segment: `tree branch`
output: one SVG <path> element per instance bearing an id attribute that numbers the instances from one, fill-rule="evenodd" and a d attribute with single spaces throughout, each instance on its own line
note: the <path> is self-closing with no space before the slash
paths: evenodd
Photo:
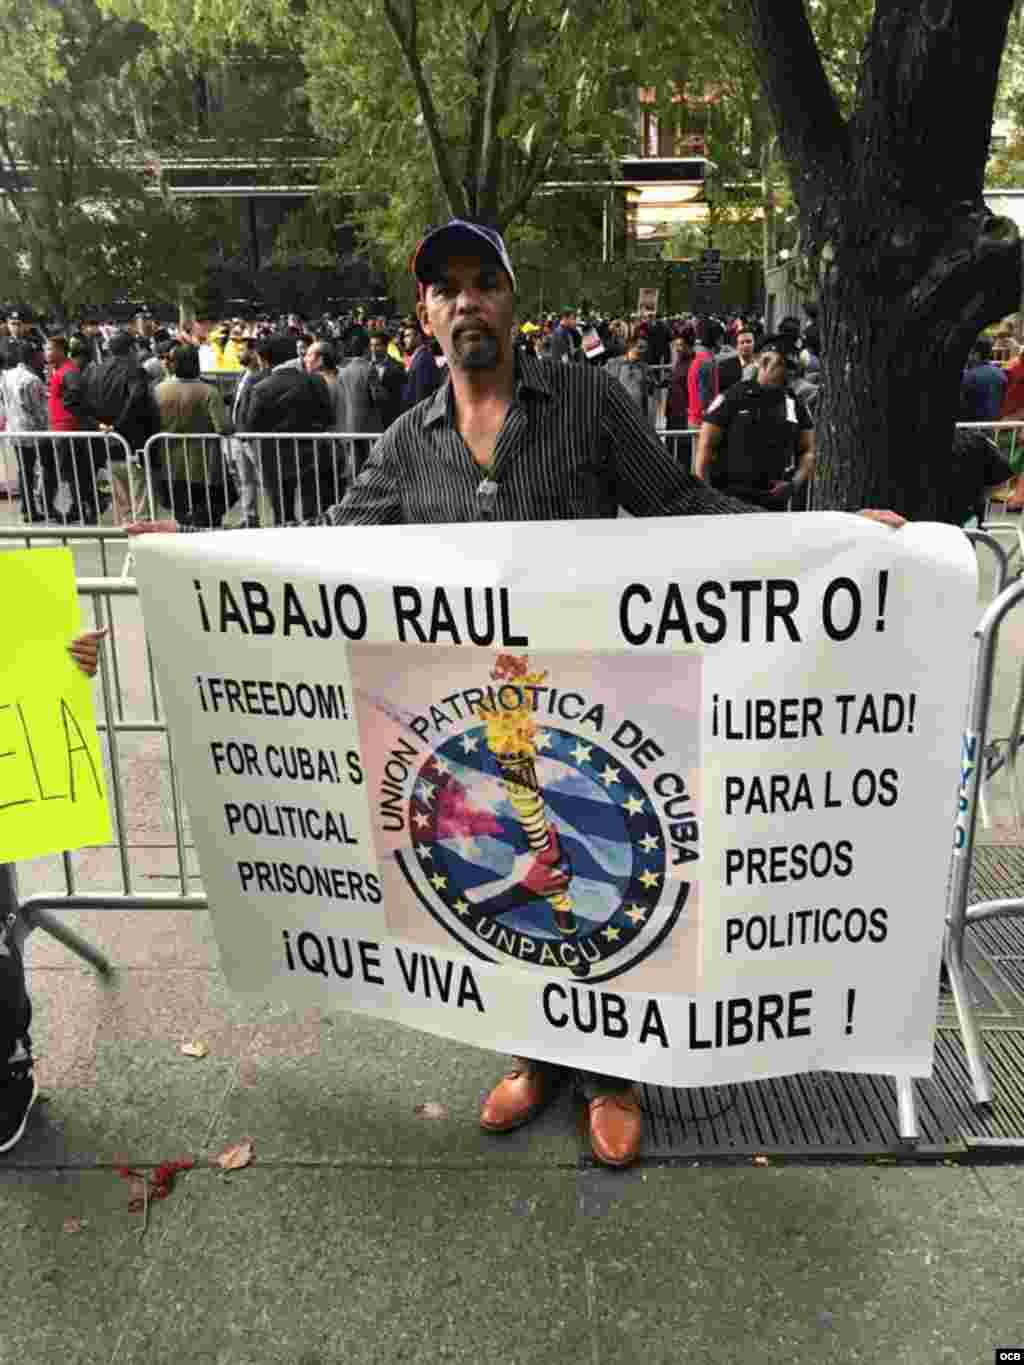
<path id="1" fill-rule="evenodd" d="M 511 199 L 498 210 L 495 216 L 502 231 L 519 217 L 530 201 L 546 173 L 557 144 L 557 138 L 540 136 L 535 141 L 524 169 L 520 175 L 516 189 Z"/>
<path id="2" fill-rule="evenodd" d="M 386 22 L 397 44 L 407 71 L 414 85 L 430 147 L 436 174 L 446 199 L 449 212 L 452 216 L 467 216 L 467 204 L 465 191 L 457 179 L 441 129 L 439 118 L 417 49 L 416 40 L 417 19 L 416 0 L 409 0 L 406 22 L 399 15 L 395 0 L 382 0 L 382 8 Z"/>
<path id="3" fill-rule="evenodd" d="M 1021 238 L 1015 223 L 1010 219 L 991 215 L 987 210 L 982 209 L 959 220 L 953 238 L 909 293 L 908 300 L 914 320 L 955 318 L 971 339 L 986 325 L 1005 315 L 1005 296 L 1012 290 L 1019 298 L 1021 286 Z M 983 285 L 991 274 L 1005 281 L 1007 293 L 998 295 Z"/>
<path id="4" fill-rule="evenodd" d="M 510 55 L 514 44 L 515 20 L 510 25 L 508 10 L 496 7 L 492 14 L 485 39 L 486 47 L 486 63 L 484 71 L 483 106 L 479 158 L 476 169 L 477 211 L 483 218 L 492 218 L 497 210 L 504 142 L 497 130 L 508 108 Z"/>
<path id="5" fill-rule="evenodd" d="M 857 190 L 874 198 L 893 198 L 923 207 L 980 199 L 991 132 L 991 121 L 1002 54 L 1014 0 L 948 0 L 928 6 L 908 5 L 897 0 L 878 0 L 861 70 L 857 109 L 851 123 L 858 149 Z M 889 177 L 878 174 L 887 166 L 893 168 Z"/>
<path id="6" fill-rule="evenodd" d="M 802 0 L 745 0 L 752 24 L 752 51 L 765 95 L 773 114 L 782 153 L 792 172 L 794 195 L 803 211 L 809 211 L 831 181 L 839 177 L 849 149 L 849 132 L 828 79 Z"/>
<path id="7" fill-rule="evenodd" d="M 23 202 L 27 188 L 23 177 L 18 167 L 11 140 L 7 114 L 3 112 L 0 116 L 0 150 L 6 163 L 2 170 L 8 179 L 7 194 L 8 200 L 19 222 L 24 225 L 26 221 Z"/>
<path id="8" fill-rule="evenodd" d="M 483 104 L 478 95 L 484 80 L 483 41 L 477 37 L 474 29 L 470 24 L 467 28 L 467 67 L 474 93 L 470 98 L 471 106 L 468 119 L 468 134 L 465 164 L 467 177 L 475 174 L 480 162 L 480 151 L 483 134 Z M 476 202 L 470 204 L 471 216 L 476 216 Z"/>

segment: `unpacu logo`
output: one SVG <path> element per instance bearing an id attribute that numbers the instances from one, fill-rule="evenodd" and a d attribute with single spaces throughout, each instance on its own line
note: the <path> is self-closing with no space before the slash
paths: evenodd
<path id="1" fill-rule="evenodd" d="M 697 820 L 683 776 L 661 770 L 639 776 L 599 731 L 604 707 L 594 706 L 574 728 L 547 722 L 537 701 L 546 674 L 530 672 L 527 659 L 502 655 L 491 675 L 494 683 L 473 706 L 459 732 L 435 737 L 427 754 L 409 766 L 405 797 L 407 844 L 394 855 L 410 887 L 430 915 L 465 948 L 487 961 L 513 960 L 524 967 L 561 972 L 596 983 L 621 974 L 650 954 L 667 937 L 687 902 L 690 884 L 670 876 L 671 865 L 696 857 Z"/>

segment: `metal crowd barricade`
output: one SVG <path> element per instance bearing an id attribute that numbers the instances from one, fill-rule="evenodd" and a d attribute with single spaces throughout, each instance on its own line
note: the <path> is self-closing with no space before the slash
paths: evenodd
<path id="1" fill-rule="evenodd" d="M 19 917 L 22 936 L 39 927 L 105 975 L 111 968 L 105 955 L 51 912 L 56 911 L 111 909 L 126 910 L 199 910 L 209 908 L 206 895 L 189 893 L 184 813 L 171 742 L 160 706 L 151 653 L 146 643 L 146 672 L 150 715 L 143 718 L 126 715 L 122 672 L 124 661 L 119 659 L 113 598 L 138 598 L 135 581 L 105 578 L 78 578 L 78 593 L 91 601 L 94 628 L 108 627 L 110 633 L 99 653 L 102 708 L 98 729 L 106 741 L 109 784 L 121 885 L 120 892 L 83 892 L 78 889 L 73 853 L 61 854 L 65 886 L 63 893 L 39 893 L 18 902 L 15 868 L 0 864 L 0 915 L 13 910 Z M 172 894 L 139 892 L 131 865 L 124 772 L 119 740 L 122 735 L 163 734 L 166 747 L 176 854 L 178 890 Z M 62 531 L 3 528 L 0 539 L 9 540 L 25 537 L 43 542 L 61 539 Z M 103 530 L 93 532 L 95 538 L 125 538 L 125 533 Z"/>
<path id="2" fill-rule="evenodd" d="M 87 431 L 39 431 L 4 434 L 4 481 L 20 504 L 25 525 L 62 526 L 97 525 L 112 503 L 112 486 L 116 471 L 127 464 L 132 452 L 123 437 L 113 432 Z"/>
<path id="3" fill-rule="evenodd" d="M 676 462 L 683 465 L 692 473 L 696 459 L 698 428 L 661 428 L 656 433 Z"/>
<path id="4" fill-rule="evenodd" d="M 984 515 L 980 524 L 983 529 L 995 535 L 1005 535 L 1011 542 L 1011 547 L 1024 559 L 1024 530 L 1020 515 L 1011 516 L 1006 510 L 1006 496 L 998 492 L 988 495 Z M 1018 448 L 1023 445 L 1022 432 L 1024 421 L 1001 421 L 996 423 L 962 422 L 957 424 L 958 429 L 979 431 L 986 435 L 998 448 L 1011 467 L 1015 464 Z"/>
<path id="5" fill-rule="evenodd" d="M 253 432 L 229 436 L 159 433 L 148 440 L 138 463 L 133 461 L 132 504 L 144 504 L 158 519 L 164 511 L 180 523 L 212 528 L 222 524 L 278 525 L 317 516 L 340 501 L 365 464 L 381 433 L 309 432 Z"/>
<path id="6" fill-rule="evenodd" d="M 1007 614 L 1024 598 L 1024 582 L 1018 581 L 1001 591 L 984 613 L 974 633 L 975 664 L 961 747 L 961 768 L 947 904 L 944 958 L 958 1014 L 975 1101 L 980 1106 L 992 1105 L 992 1085 L 966 979 L 964 956 L 965 931 L 971 925 L 998 918 L 1024 918 L 1024 898 L 991 900 L 967 907 L 968 885 L 984 771 L 985 738 L 990 718 L 994 661 L 1000 627 Z"/>
<path id="7" fill-rule="evenodd" d="M 113 599 L 138 597 L 135 582 L 108 578 L 82 578 L 77 581 L 78 592 L 92 602 L 95 628 L 109 627 L 111 633 L 98 658 L 102 695 L 102 719 L 98 727 L 107 740 L 110 789 L 121 878 L 121 892 L 83 892 L 77 889 L 72 853 L 62 854 L 65 892 L 32 895 L 18 905 L 14 868 L 0 865 L 0 914 L 13 910 L 20 918 L 20 934 L 42 929 L 104 974 L 111 970 L 106 956 L 52 913 L 59 910 L 208 910 L 207 896 L 189 891 L 185 820 L 171 742 L 160 708 L 151 653 L 146 643 L 146 665 L 151 716 L 131 719 L 125 713 Z M 997 540 L 983 532 L 966 532 L 976 548 L 984 544 L 995 556 L 998 594 L 975 631 L 978 654 L 963 743 L 964 765 L 961 777 L 952 870 L 947 901 L 947 923 L 944 953 L 954 991 L 977 1100 L 981 1104 L 991 1102 L 991 1089 L 965 981 L 963 962 L 964 931 L 969 924 L 1001 916 L 1024 916 L 1024 899 L 989 902 L 966 909 L 967 881 L 973 847 L 980 767 L 977 758 L 983 748 L 991 695 L 992 670 L 999 625 L 1008 611 L 1024 596 L 1024 581 L 1005 589 L 1006 553 Z M 128 841 L 125 784 L 119 738 L 124 735 L 154 733 L 164 735 L 171 795 L 178 888 L 173 894 L 139 892 L 135 884 Z M 913 1142 L 918 1135 L 916 1102 L 911 1079 L 896 1077 L 899 1132 L 902 1139 Z M 62 529 L 2 528 L 0 540 L 48 543 L 71 538 Z M 106 528 L 72 532 L 75 541 L 94 539 L 126 540 L 126 532 Z"/>
<path id="8" fill-rule="evenodd" d="M 200 376 L 201 380 L 218 388 L 229 410 L 234 393 L 245 371 L 241 369 L 235 371 L 228 370 L 212 371 L 203 371 Z"/>

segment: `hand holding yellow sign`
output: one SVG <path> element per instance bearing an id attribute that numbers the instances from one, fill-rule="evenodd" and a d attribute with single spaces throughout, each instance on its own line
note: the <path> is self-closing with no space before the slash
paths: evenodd
<path id="1" fill-rule="evenodd" d="M 4 604 L 8 649 L 0 659 L 0 863 L 107 842 L 112 834 L 90 684 L 68 652 L 68 643 L 82 631 L 71 550 L 63 549 L 7 551 L 0 554 L 0 599 Z"/>

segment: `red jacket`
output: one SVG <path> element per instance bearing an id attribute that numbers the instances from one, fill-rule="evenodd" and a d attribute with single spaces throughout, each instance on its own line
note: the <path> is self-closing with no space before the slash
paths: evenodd
<path id="1" fill-rule="evenodd" d="M 1024 412 L 1024 358 L 1018 360 L 1006 370 L 1008 384 L 1003 399 L 1000 416 L 1003 420 L 1019 416 Z"/>
<path id="2" fill-rule="evenodd" d="M 719 392 L 718 377 L 718 368 L 712 352 L 703 345 L 698 345 L 688 370 L 688 423 L 691 428 L 699 428 L 703 421 L 706 410 Z"/>
<path id="3" fill-rule="evenodd" d="M 81 374 L 76 363 L 67 359 L 64 364 L 51 372 L 48 384 L 48 409 L 50 429 L 56 431 L 78 431 L 81 427 Z"/>

